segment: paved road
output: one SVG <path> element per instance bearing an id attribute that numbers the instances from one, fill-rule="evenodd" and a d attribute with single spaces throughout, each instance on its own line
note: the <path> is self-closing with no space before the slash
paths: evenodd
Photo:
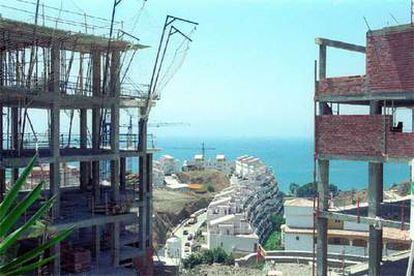
<path id="1" fill-rule="evenodd" d="M 181 255 L 183 259 L 184 258 L 189 254 L 191 253 L 191 246 L 189 247 L 184 245 L 188 242 L 190 243 L 190 246 L 193 242 L 193 238 L 190 242 L 187 237 L 191 234 L 194 238 L 195 234 L 206 220 L 207 216 L 207 212 L 203 212 L 203 213 L 197 216 L 197 221 L 195 224 L 189 225 L 186 223 L 188 220 L 184 223 L 180 227 L 176 229 L 175 235 L 181 239 L 182 247 Z M 185 235 L 184 236 L 183 232 L 187 229 L 188 233 L 189 234 Z M 185 252 L 185 248 L 187 248 L 190 250 L 187 252 Z"/>

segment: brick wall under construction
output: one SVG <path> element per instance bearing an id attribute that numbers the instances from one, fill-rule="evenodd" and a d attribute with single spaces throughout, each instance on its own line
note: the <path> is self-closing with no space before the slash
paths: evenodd
<path id="1" fill-rule="evenodd" d="M 397 158 L 411 157 L 414 156 L 414 133 L 404 133 L 400 131 L 392 130 L 392 117 L 379 115 L 325 115 L 316 117 L 316 146 L 318 154 L 342 155 L 361 156 L 382 157 L 387 156 Z"/>
<path id="2" fill-rule="evenodd" d="M 414 28 L 410 27 L 403 30 L 387 31 L 385 28 L 384 32 L 376 33 L 367 32 L 366 65 L 366 69 L 368 85 L 370 91 L 380 91 L 395 92 L 414 91 Z"/>

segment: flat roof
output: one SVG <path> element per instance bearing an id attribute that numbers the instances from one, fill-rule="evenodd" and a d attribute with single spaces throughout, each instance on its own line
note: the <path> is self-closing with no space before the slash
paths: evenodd
<path id="1" fill-rule="evenodd" d="M 310 200 L 306 198 L 301 198 L 297 197 L 299 198 L 295 198 L 287 200 L 284 202 L 284 206 L 288 206 L 305 207 L 313 207 L 313 201 Z"/>
<path id="2" fill-rule="evenodd" d="M 107 37 L 99 36 L 59 29 L 52 28 L 4 18 L 0 17 L 0 32 L 8 39 L 0 40 L 0 48 L 11 49 L 29 47 L 35 45 L 43 47 L 50 47 L 54 43 L 59 43 L 61 49 L 82 52 L 103 51 L 108 49 L 108 43 L 109 39 Z M 139 44 L 134 44 L 127 41 L 113 38 L 111 41 L 111 50 L 117 49 L 118 50 L 123 51 L 131 49 L 141 49 L 149 47 L 147 46 Z"/>
<path id="3" fill-rule="evenodd" d="M 226 215 L 222 217 L 220 217 L 216 219 L 214 219 L 210 221 L 210 225 L 215 225 L 223 223 L 229 221 L 233 220 L 235 217 L 235 215 L 233 214 L 229 215 Z"/>
<path id="4" fill-rule="evenodd" d="M 226 198 L 222 198 L 218 200 L 214 201 L 211 202 L 208 207 L 219 205 L 223 203 L 225 203 L 231 200 L 231 197 L 224 197 Z"/>

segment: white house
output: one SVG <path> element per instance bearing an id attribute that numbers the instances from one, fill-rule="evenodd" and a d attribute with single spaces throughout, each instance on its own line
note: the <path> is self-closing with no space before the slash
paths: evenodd
<path id="1" fill-rule="evenodd" d="M 265 240 L 272 230 L 273 226 L 270 220 L 271 215 L 281 213 L 282 209 L 282 200 L 277 183 L 271 171 L 267 169 L 263 170 L 262 164 L 259 158 L 247 157 L 237 158 L 235 171 L 230 180 L 231 186 L 221 191 L 208 206 L 207 211 L 207 241 L 209 249 L 219 246 L 223 247 L 228 252 L 238 252 L 242 253 L 255 252 L 259 243 Z M 260 166 L 247 166 L 248 171 L 243 172 L 243 166 L 248 163 L 244 160 L 247 159 L 255 164 L 260 164 Z"/>
<path id="2" fill-rule="evenodd" d="M 282 244 L 287 251 L 295 250 L 302 251 L 313 251 L 313 243 L 316 239 L 313 234 L 314 225 L 313 216 L 313 201 L 303 198 L 296 198 L 289 200 L 284 203 L 284 215 L 287 223 L 281 226 L 282 234 Z M 328 220 L 328 253 L 343 253 L 353 255 L 361 255 L 366 256 L 368 253 L 368 237 L 369 239 L 368 225 L 360 223 L 334 220 Z M 409 249 L 410 242 L 408 231 L 399 229 L 383 227 L 383 255 L 389 255 L 397 251 Z M 349 211 L 356 208 L 356 206 L 349 206 L 345 209 Z"/>
<path id="3" fill-rule="evenodd" d="M 165 175 L 170 175 L 175 174 L 180 171 L 180 166 L 179 161 L 172 156 L 170 155 L 164 155 L 159 159 L 160 165 L 160 169 L 163 171 Z"/>
<path id="4" fill-rule="evenodd" d="M 186 160 L 184 163 L 184 169 L 187 170 L 197 170 L 212 169 L 220 171 L 228 175 L 231 173 L 234 167 L 234 162 L 229 160 L 227 160 L 226 156 L 223 154 L 219 154 L 213 159 L 207 159 L 201 154 L 195 154 L 192 160 Z"/>
<path id="5" fill-rule="evenodd" d="M 166 186 L 165 185 L 164 177 L 165 177 L 163 170 L 161 169 L 160 162 L 158 161 L 153 161 L 153 186 L 157 188 L 162 187 Z"/>

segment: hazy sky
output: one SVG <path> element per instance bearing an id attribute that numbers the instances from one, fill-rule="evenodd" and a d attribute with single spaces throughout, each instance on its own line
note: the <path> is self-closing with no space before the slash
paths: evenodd
<path id="1" fill-rule="evenodd" d="M 188 123 L 192 126 L 161 128 L 152 130 L 159 136 L 239 136 L 313 137 L 313 62 L 317 57 L 318 49 L 314 42 L 314 37 L 324 37 L 364 45 L 367 28 L 363 18 L 365 16 L 371 29 L 377 29 L 389 25 L 409 23 L 410 0 L 358 0 L 282 1 L 270 0 L 147 0 L 144 10 L 140 11 L 142 0 L 123 0 L 118 7 L 116 19 L 125 21 L 125 30 L 131 30 L 144 43 L 153 47 L 139 53 L 132 72 L 137 81 L 148 83 L 156 49 L 166 13 L 200 22 L 199 26 L 193 36 L 193 42 L 183 65 L 163 92 L 161 100 L 151 115 L 151 119 L 164 122 L 179 121 Z M 328 50 L 328 76 L 364 73 L 364 55 L 338 50 Z M 62 7 L 110 18 L 113 0 L 65 0 Z M 54 6 L 61 6 L 61 0 L 45 2 Z M 0 13 L 9 18 L 8 10 L 0 7 Z M 4 4 L 14 2 L 0 0 Z M 131 27 L 137 21 L 135 29 Z"/>

